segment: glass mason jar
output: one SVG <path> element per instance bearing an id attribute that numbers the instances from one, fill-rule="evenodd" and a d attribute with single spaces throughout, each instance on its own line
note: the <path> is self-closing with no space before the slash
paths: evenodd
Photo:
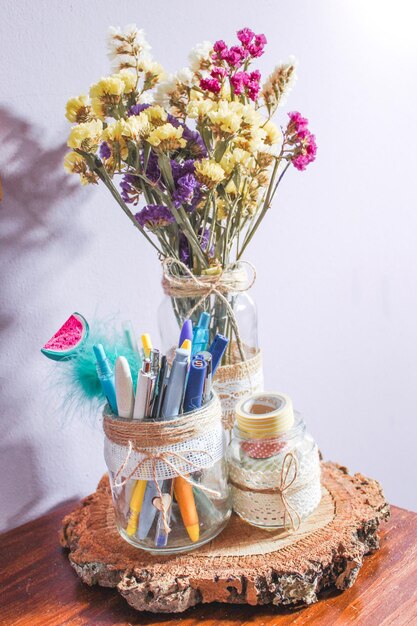
<path id="1" fill-rule="evenodd" d="M 122 419 L 108 413 L 104 413 L 105 447 L 105 459 L 108 467 L 116 525 L 121 536 L 132 545 L 152 553 L 171 554 L 193 550 L 213 539 L 225 526 L 231 514 L 230 490 L 227 481 L 227 473 L 225 436 L 221 424 L 221 411 L 219 399 L 215 395 L 205 408 L 196 410 L 169 421 L 163 422 L 163 440 L 158 433 L 162 423 L 146 418 L 142 421 Z M 215 420 L 209 427 L 199 426 L 199 416 L 208 410 L 215 411 Z M 191 436 L 183 437 L 178 432 L 195 432 Z M 139 444 L 135 448 L 126 444 L 135 441 Z M 127 427 L 126 435 L 119 435 Z"/>
<path id="2" fill-rule="evenodd" d="M 231 269 L 225 270 L 221 277 L 214 275 L 196 276 L 195 280 L 186 276 L 175 279 L 181 285 L 179 289 L 173 289 L 171 284 L 164 275 L 163 287 L 165 295 L 158 309 L 158 325 L 162 343 L 162 349 L 166 351 L 178 344 L 179 333 L 185 319 L 191 319 L 196 326 L 202 312 L 210 313 L 208 348 L 217 333 L 228 337 L 229 343 L 222 362 L 223 365 L 242 361 L 243 357 L 250 358 L 258 351 L 258 326 L 256 305 L 246 290 L 252 286 L 243 263 L 239 263 Z M 235 334 L 237 326 L 239 337 Z M 214 286 L 215 290 L 209 291 Z"/>
<path id="3" fill-rule="evenodd" d="M 289 528 L 297 530 L 302 521 L 308 517 L 317 507 L 321 499 L 320 464 L 318 448 L 314 440 L 306 431 L 306 426 L 301 416 L 295 412 L 292 418 L 281 425 L 278 429 L 285 432 L 274 432 L 276 426 L 256 429 L 236 420 L 228 450 L 229 480 L 231 486 L 233 509 L 239 516 L 252 525 L 269 529 Z M 258 404 L 255 414 L 272 415 L 271 406 L 261 409 Z M 261 394 L 257 394 L 257 402 L 263 399 Z M 250 403 L 253 399 L 249 398 L 246 402 Z"/>

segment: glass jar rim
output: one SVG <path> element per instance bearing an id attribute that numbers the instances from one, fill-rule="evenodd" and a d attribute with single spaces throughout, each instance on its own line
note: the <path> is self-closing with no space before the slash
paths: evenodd
<path id="1" fill-rule="evenodd" d="M 239 427 L 236 421 L 233 430 L 234 435 L 238 438 L 245 441 L 286 441 L 294 439 L 303 434 L 306 430 L 306 425 L 300 413 L 294 410 L 294 422 L 292 427 L 288 430 L 286 432 L 274 434 L 273 435 L 269 434 L 264 437 L 254 437 L 252 433 L 247 433 L 239 428 Z"/>

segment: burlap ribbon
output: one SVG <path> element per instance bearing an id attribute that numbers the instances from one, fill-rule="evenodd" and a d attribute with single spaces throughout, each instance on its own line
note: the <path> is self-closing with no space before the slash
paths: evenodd
<path id="1" fill-rule="evenodd" d="M 274 488 L 269 488 L 261 489 L 249 487 L 230 480 L 228 481 L 236 488 L 245 491 L 256 493 L 271 494 L 278 494 L 281 500 L 284 511 L 284 517 L 283 522 L 285 527 L 286 519 L 288 515 L 292 531 L 297 531 L 301 524 L 301 517 L 296 509 L 291 503 L 288 498 L 306 487 L 310 481 L 299 485 L 291 489 L 297 479 L 298 471 L 298 462 L 297 458 L 293 452 L 288 452 L 284 457 L 280 472 L 280 481 L 278 486 Z"/>

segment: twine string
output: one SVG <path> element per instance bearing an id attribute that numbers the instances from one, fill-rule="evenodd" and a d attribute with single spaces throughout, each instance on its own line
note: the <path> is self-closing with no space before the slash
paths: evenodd
<path id="1" fill-rule="evenodd" d="M 166 257 L 163 262 L 163 286 L 165 294 L 172 297 L 197 295 L 202 294 L 196 304 L 187 311 L 186 317 L 190 318 L 208 297 L 214 294 L 224 303 L 235 335 L 238 348 L 242 362 L 246 363 L 246 356 L 243 347 L 235 314 L 225 294 L 231 291 L 244 292 L 251 288 L 256 278 L 256 271 L 253 265 L 246 261 L 241 261 L 240 265 L 247 265 L 252 269 L 253 275 L 250 281 L 244 272 L 246 280 L 242 279 L 243 272 L 238 273 L 231 268 L 222 269 L 216 276 L 195 276 L 187 266 L 179 260 L 172 257 Z M 181 276 L 174 271 L 175 267 L 179 268 L 187 277 Z M 251 371 L 247 367 L 247 373 L 252 391 Z"/>

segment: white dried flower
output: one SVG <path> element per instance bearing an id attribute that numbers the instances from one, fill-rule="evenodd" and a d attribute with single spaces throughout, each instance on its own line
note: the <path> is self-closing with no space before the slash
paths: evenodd
<path id="1" fill-rule="evenodd" d="M 189 55 L 190 67 L 195 72 L 208 67 L 211 63 L 210 55 L 212 51 L 213 47 L 212 43 L 208 41 L 203 41 L 192 49 Z"/>

